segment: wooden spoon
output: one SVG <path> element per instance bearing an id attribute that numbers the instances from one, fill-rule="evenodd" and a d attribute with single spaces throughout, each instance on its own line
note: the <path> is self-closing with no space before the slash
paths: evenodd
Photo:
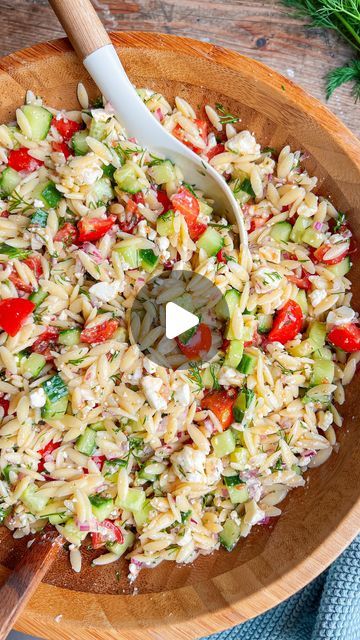
<path id="1" fill-rule="evenodd" d="M 24 556 L 23 556 L 0 589 L 0 640 L 5 640 L 17 618 L 25 607 L 28 601 L 40 583 L 42 579 L 56 558 L 62 545 L 63 539 L 56 530 L 51 530 L 38 535 L 33 543 L 27 550 Z"/>
<path id="2" fill-rule="evenodd" d="M 130 137 L 135 137 L 142 146 L 169 159 L 180 168 L 186 181 L 194 184 L 203 191 L 205 195 L 213 199 L 216 212 L 238 226 L 241 243 L 247 245 L 247 235 L 240 207 L 230 188 L 216 170 L 167 131 L 150 112 L 133 87 L 102 24 L 89 0 L 48 0 L 51 5 L 83 64 L 105 97 L 112 105 L 119 120 Z"/>

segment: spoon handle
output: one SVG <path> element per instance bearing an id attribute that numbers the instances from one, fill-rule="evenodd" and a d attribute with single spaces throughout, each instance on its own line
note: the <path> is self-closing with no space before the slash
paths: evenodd
<path id="1" fill-rule="evenodd" d="M 25 607 L 28 601 L 40 583 L 43 577 L 55 559 L 61 547 L 61 537 L 57 531 L 51 531 L 36 538 L 33 544 L 26 552 L 0 589 L 0 640 L 5 640 L 17 618 Z"/>
<path id="2" fill-rule="evenodd" d="M 98 49 L 112 43 L 90 0 L 48 0 L 70 40 L 77 54 L 82 60 Z"/>

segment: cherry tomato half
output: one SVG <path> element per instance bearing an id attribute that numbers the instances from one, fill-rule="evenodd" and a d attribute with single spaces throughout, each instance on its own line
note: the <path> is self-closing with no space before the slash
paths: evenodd
<path id="1" fill-rule="evenodd" d="M 186 344 L 182 343 L 179 338 L 175 338 L 179 348 L 186 357 L 190 359 L 198 359 L 202 354 L 206 354 L 210 351 L 212 343 L 212 337 L 210 328 L 204 323 L 200 323 L 197 327 L 196 331 Z"/>
<path id="2" fill-rule="evenodd" d="M 313 252 L 312 256 L 315 262 L 321 262 L 328 265 L 333 265 L 337 264 L 343 260 L 347 256 L 349 252 L 349 246 L 339 255 L 333 258 L 327 259 L 324 257 L 329 250 L 334 246 L 329 244 L 324 244 L 317 249 Z"/>
<path id="3" fill-rule="evenodd" d="M 73 155 L 71 151 L 71 150 L 66 142 L 52 142 L 52 149 L 54 152 L 63 153 L 66 159 L 71 155 Z"/>
<path id="4" fill-rule="evenodd" d="M 70 119 L 62 118 L 61 119 L 53 118 L 51 124 L 55 127 L 62 137 L 65 142 L 68 142 L 74 134 L 81 129 L 81 124 Z"/>
<path id="5" fill-rule="evenodd" d="M 81 332 L 80 337 L 81 342 L 90 344 L 103 342 L 111 338 L 114 333 L 118 327 L 118 322 L 114 318 L 103 323 L 90 328 L 86 328 Z"/>
<path id="6" fill-rule="evenodd" d="M 31 156 L 28 149 L 24 147 L 18 148 L 20 149 L 11 150 L 8 156 L 8 166 L 17 171 L 32 172 L 34 171 L 44 164 L 43 162 Z"/>
<path id="7" fill-rule="evenodd" d="M 54 241 L 63 242 L 65 246 L 69 246 L 76 241 L 78 236 L 78 232 L 75 226 L 71 223 L 67 222 L 58 230 L 54 238 Z"/>
<path id="8" fill-rule="evenodd" d="M 12 337 L 16 335 L 21 328 L 28 317 L 32 313 L 35 308 L 35 304 L 27 299 L 21 298 L 8 298 L 0 301 L 0 327 Z"/>
<path id="9" fill-rule="evenodd" d="M 235 400 L 235 396 L 224 390 L 216 390 L 208 392 L 201 401 L 201 408 L 211 410 L 218 419 L 222 426 L 222 430 L 226 430 L 234 422 L 233 407 Z"/>
<path id="10" fill-rule="evenodd" d="M 310 282 L 308 274 L 302 269 L 301 277 L 298 277 L 294 275 L 291 275 L 287 276 L 288 281 L 289 281 L 296 285 L 299 289 L 308 290 L 311 288 L 311 282 Z"/>
<path id="11" fill-rule="evenodd" d="M 84 217 L 79 221 L 77 226 L 79 234 L 78 238 L 79 242 L 92 241 L 98 240 L 104 236 L 112 227 L 117 220 L 116 215 L 110 215 L 109 217 L 104 219 L 100 218 L 88 218 Z"/>
<path id="12" fill-rule="evenodd" d="M 277 311 L 275 317 L 272 328 L 267 337 L 268 342 L 279 342 L 283 344 L 295 338 L 295 336 L 299 333 L 302 326 L 303 318 L 303 314 L 300 305 L 293 300 L 289 300 L 282 308 Z"/>
<path id="13" fill-rule="evenodd" d="M 206 230 L 207 226 L 206 224 L 198 220 L 199 213 L 200 209 L 198 200 L 189 190 L 182 186 L 179 190 L 177 194 L 173 195 L 171 199 L 174 209 L 183 215 L 187 224 L 189 234 L 192 240 L 196 241 L 202 234 Z"/>
<path id="14" fill-rule="evenodd" d="M 53 360 L 53 356 L 51 355 L 51 351 L 55 349 L 58 341 L 59 332 L 56 327 L 48 326 L 43 332 L 37 339 L 33 344 L 31 348 L 32 352 L 38 353 L 43 355 L 48 363 Z"/>
<path id="15" fill-rule="evenodd" d="M 336 326 L 329 332 L 328 336 L 328 340 L 336 347 L 340 348 L 346 352 L 351 353 L 356 352 L 360 350 L 360 328 L 358 325 L 351 323 L 342 325 Z"/>

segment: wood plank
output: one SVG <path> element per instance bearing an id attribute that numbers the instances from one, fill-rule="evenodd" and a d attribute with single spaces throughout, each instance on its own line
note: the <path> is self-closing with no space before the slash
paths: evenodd
<path id="1" fill-rule="evenodd" d="M 292 18 L 290 12 L 274 0 L 184 0 L 107 0 L 93 0 L 94 5 L 108 30 L 132 30 L 157 31 L 193 37 L 205 41 L 228 47 L 261 61 L 296 82 L 311 94 L 324 102 L 324 75 L 332 68 L 347 61 L 351 55 L 350 49 L 328 30 L 309 30 L 303 22 Z M 38 42 L 61 36 L 63 32 L 46 0 L 2 0 L 0 18 L 0 56 Z M 355 134 L 360 135 L 360 109 L 355 107 L 349 86 L 339 89 L 327 105 Z"/>

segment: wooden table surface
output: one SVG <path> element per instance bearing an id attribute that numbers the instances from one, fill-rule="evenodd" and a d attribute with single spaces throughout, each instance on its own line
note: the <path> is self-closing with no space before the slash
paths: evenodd
<path id="1" fill-rule="evenodd" d="M 261 61 L 280 72 L 300 85 L 313 95 L 324 101 L 324 76 L 329 69 L 348 60 L 351 55 L 351 50 L 330 31 L 318 29 L 309 30 L 302 21 L 292 18 L 289 10 L 283 7 L 277 0 L 109 0 L 92 0 L 108 30 L 133 30 L 156 31 L 193 37 L 228 47 Z M 0 0 L 0 56 L 40 41 L 52 39 L 64 35 L 46 0 Z M 360 137 L 360 105 L 355 106 L 349 90 L 347 86 L 338 90 L 329 102 L 328 107 L 356 134 Z"/>

